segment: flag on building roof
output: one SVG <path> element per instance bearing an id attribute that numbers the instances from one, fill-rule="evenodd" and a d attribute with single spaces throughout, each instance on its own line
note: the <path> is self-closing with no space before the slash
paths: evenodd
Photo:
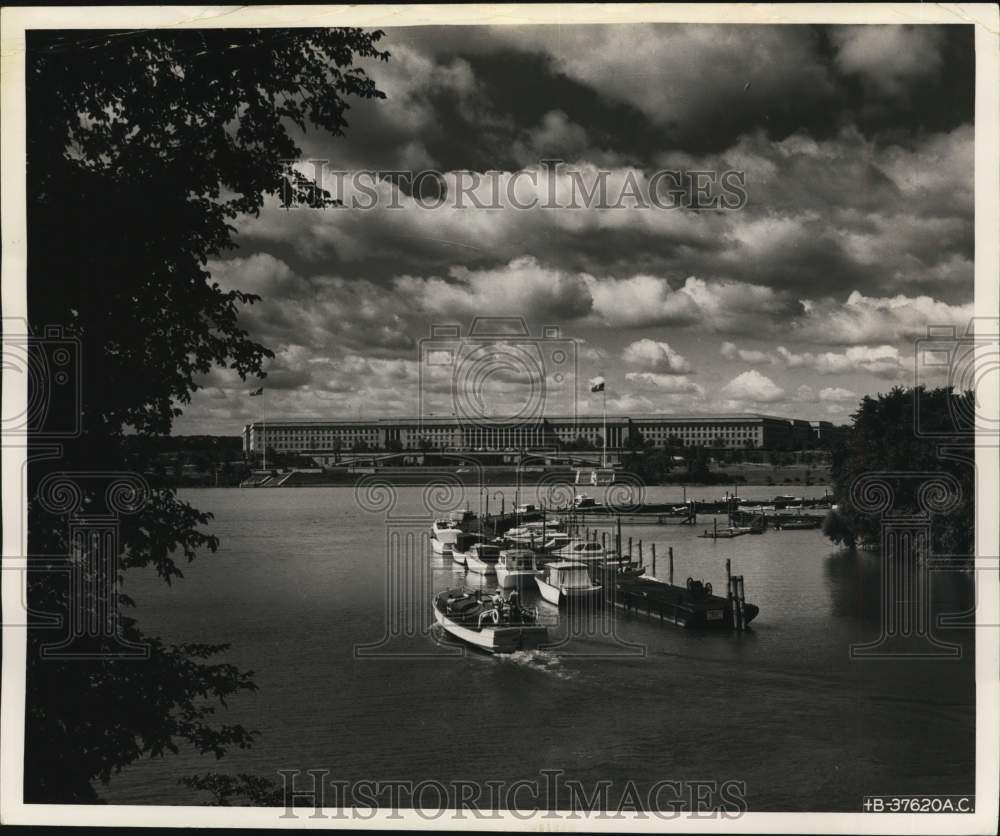
<path id="1" fill-rule="evenodd" d="M 605 381 L 603 377 L 598 377 L 590 380 L 590 390 L 592 393 L 603 392 L 605 388 Z"/>

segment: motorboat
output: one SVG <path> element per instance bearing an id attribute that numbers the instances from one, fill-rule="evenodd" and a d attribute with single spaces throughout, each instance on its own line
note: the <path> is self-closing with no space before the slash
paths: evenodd
<path id="1" fill-rule="evenodd" d="M 557 606 L 571 600 L 583 600 L 595 595 L 602 589 L 601 585 L 592 583 L 587 565 L 571 561 L 556 561 L 545 566 L 543 570 L 536 574 L 535 579 L 539 592 L 545 600 Z"/>
<path id="2" fill-rule="evenodd" d="M 559 554 L 561 550 L 574 540 L 572 536 L 563 531 L 557 531 L 551 533 L 536 551 L 539 554 L 551 557 L 553 555 Z"/>
<path id="3" fill-rule="evenodd" d="M 452 552 L 452 546 L 462 532 L 461 526 L 456 522 L 450 519 L 437 520 L 432 524 L 430 537 L 432 550 L 437 555 L 450 556 Z"/>
<path id="4" fill-rule="evenodd" d="M 434 598 L 433 605 L 436 622 L 451 635 L 479 649 L 493 653 L 507 653 L 537 649 L 548 641 L 548 629 L 538 623 L 537 610 L 521 606 L 516 590 L 505 599 L 501 593 L 486 597 L 479 591 L 452 589 L 438 593 Z"/>
<path id="5" fill-rule="evenodd" d="M 451 547 L 451 553 L 454 562 L 465 567 L 470 548 L 476 544 L 482 542 L 483 538 L 480 534 L 461 531 Z"/>
<path id="6" fill-rule="evenodd" d="M 575 496 L 573 503 L 573 509 L 579 509 L 592 508 L 597 507 L 597 502 L 587 494 L 581 493 Z"/>
<path id="7" fill-rule="evenodd" d="M 484 575 L 495 573 L 501 550 L 496 545 L 479 542 L 471 545 L 466 553 L 465 565 L 468 571 Z"/>
<path id="8" fill-rule="evenodd" d="M 552 520 L 543 524 L 539 522 L 526 524 L 516 528 L 508 530 L 505 534 L 505 538 L 510 541 L 533 549 L 541 547 L 556 535 L 563 532 L 562 523 L 557 520 Z"/>
<path id="9" fill-rule="evenodd" d="M 602 563 L 609 557 L 609 553 L 601 543 L 593 540 L 569 539 L 557 549 L 548 551 L 551 555 L 559 559 L 584 563 L 588 565 L 595 563 Z"/>
<path id="10" fill-rule="evenodd" d="M 512 589 L 523 583 L 530 582 L 534 577 L 538 568 L 534 553 L 530 549 L 501 549 L 495 568 L 498 584 L 503 590 Z"/>

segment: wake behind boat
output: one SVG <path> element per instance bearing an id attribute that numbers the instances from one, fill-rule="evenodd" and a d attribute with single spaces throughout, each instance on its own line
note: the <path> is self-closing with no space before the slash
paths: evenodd
<path id="1" fill-rule="evenodd" d="M 480 649 L 492 653 L 510 653 L 518 651 L 537 649 L 548 641 L 548 629 L 537 623 L 537 611 L 532 608 L 521 607 L 516 591 L 506 598 L 499 594 L 484 598 L 480 592 L 451 589 L 439 593 L 434 597 L 433 605 L 436 622 L 451 635 Z"/>

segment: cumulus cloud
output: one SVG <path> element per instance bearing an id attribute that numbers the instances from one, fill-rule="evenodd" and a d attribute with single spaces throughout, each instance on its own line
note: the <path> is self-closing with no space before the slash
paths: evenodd
<path id="1" fill-rule="evenodd" d="M 469 317 L 502 315 L 529 316 L 533 319 L 573 320 L 587 315 L 594 304 L 587 282 L 582 276 L 542 266 L 534 257 L 523 256 L 495 269 L 476 270 L 456 266 L 449 271 L 449 278 L 402 276 L 394 281 L 396 291 L 413 302 L 425 314 Z"/>
<path id="2" fill-rule="evenodd" d="M 736 126 L 754 119 L 761 108 L 770 108 L 774 101 L 801 96 L 824 98 L 833 91 L 829 73 L 817 56 L 815 34 L 808 27 L 778 26 L 731 27 L 723 25 L 649 25 L 561 26 L 555 39 L 541 27 L 496 27 L 495 34 L 514 49 L 542 51 L 549 57 L 557 71 L 593 89 L 608 100 L 627 103 L 641 111 L 649 120 L 679 136 L 688 136 L 707 120 L 722 121 Z"/>
<path id="3" fill-rule="evenodd" d="M 772 403 L 781 400 L 784 396 L 784 390 L 768 377 L 755 370 L 748 370 L 735 377 L 723 386 L 721 391 L 724 396 L 735 401 L 758 403 Z"/>
<path id="4" fill-rule="evenodd" d="M 720 354 L 724 359 L 731 360 L 738 360 L 753 365 L 762 365 L 773 364 L 777 362 L 775 355 L 764 351 L 748 349 L 742 349 L 738 347 L 732 342 L 726 341 L 721 344 L 720 349 Z"/>
<path id="5" fill-rule="evenodd" d="M 665 342 L 644 338 L 628 344 L 621 354 L 626 363 L 648 369 L 666 375 L 687 373 L 691 371 L 691 366 L 687 359 Z"/>
<path id="6" fill-rule="evenodd" d="M 841 387 L 828 387 L 820 390 L 818 396 L 820 401 L 827 402 L 834 402 L 857 401 L 859 396 L 851 391 Z"/>
<path id="7" fill-rule="evenodd" d="M 795 353 L 780 345 L 776 350 L 776 354 L 787 368 L 807 368 L 821 375 L 843 374 L 853 372 L 865 372 L 872 375 L 890 380 L 898 377 L 904 369 L 899 350 L 890 345 L 872 346 L 854 346 L 841 353 L 831 352 L 813 353 L 809 352 Z"/>
<path id="8" fill-rule="evenodd" d="M 861 75 L 875 90 L 888 95 L 899 95 L 912 80 L 933 75 L 940 69 L 942 61 L 943 32 L 940 27 L 921 25 L 850 25 L 830 28 L 831 37 L 836 47 L 835 63 L 843 73 Z"/>
<path id="9" fill-rule="evenodd" d="M 625 376 L 626 381 L 644 386 L 648 388 L 653 388 L 663 393 L 676 394 L 691 394 L 703 397 L 705 393 L 703 388 L 683 375 L 665 374 L 650 372 L 628 372 Z"/>
<path id="10" fill-rule="evenodd" d="M 862 344 L 875 341 L 893 342 L 913 339 L 926 335 L 928 326 L 952 325 L 965 327 L 973 316 L 973 303 L 950 304 L 925 295 L 913 297 L 900 294 L 890 297 L 872 297 L 854 289 L 843 304 L 829 299 L 817 301 L 803 300 L 804 314 L 797 334 L 800 338 L 838 344 Z"/>
<path id="11" fill-rule="evenodd" d="M 365 411 L 412 415 L 418 404 L 417 345 L 434 321 L 468 322 L 475 315 L 526 316 L 534 325 L 555 324 L 577 341 L 581 380 L 596 373 L 607 375 L 609 408 L 625 411 L 691 411 L 694 407 L 825 411 L 843 418 L 853 396 L 904 379 L 914 341 L 931 325 L 965 326 L 972 314 L 975 138 L 971 108 L 972 74 L 952 59 L 973 43 L 958 27 L 667 26 L 466 27 L 462 32 L 391 30 L 385 43 L 393 58 L 367 66 L 388 99 L 352 102 L 346 136 L 333 138 L 313 129 L 298 138 L 306 157 L 326 159 L 337 169 L 440 168 L 447 192 L 466 201 L 429 210 L 390 180 L 375 180 L 376 207 L 285 211 L 270 197 L 258 218 L 237 218 L 239 256 L 210 262 L 213 280 L 263 297 L 241 315 L 244 328 L 278 353 L 269 367 L 268 411 L 305 417 Z M 553 196 L 563 204 L 586 193 L 615 195 L 630 182 L 645 190 L 655 169 L 743 172 L 750 201 L 739 212 L 699 212 L 602 205 L 556 210 L 542 208 Z M 191 410 L 211 420 L 238 419 L 262 405 L 225 371 L 211 374 Z M 446 412 L 450 381 L 422 380 Z M 549 173 L 538 164 L 546 156 L 573 161 L 577 170 Z M 349 178 L 339 197 L 368 199 Z M 697 362 L 699 386 L 692 381 L 686 356 Z"/>
<path id="12" fill-rule="evenodd" d="M 634 327 L 671 324 L 678 325 L 690 324 L 698 321 L 701 315 L 699 307 L 688 295 L 675 292 L 665 279 L 647 275 L 638 275 L 623 279 L 609 278 L 600 281 L 592 277 L 588 282 L 593 296 L 596 313 L 611 326 Z"/>

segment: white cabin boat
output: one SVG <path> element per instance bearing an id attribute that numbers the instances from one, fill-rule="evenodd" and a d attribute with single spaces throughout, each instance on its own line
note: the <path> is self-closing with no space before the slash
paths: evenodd
<path id="1" fill-rule="evenodd" d="M 564 531 L 558 531 L 552 533 L 536 551 L 538 557 L 550 560 L 569 544 L 574 541 L 574 538 Z"/>
<path id="2" fill-rule="evenodd" d="M 501 550 L 495 545 L 480 542 L 472 544 L 466 553 L 465 565 L 468 571 L 484 575 L 495 573 Z"/>
<path id="3" fill-rule="evenodd" d="M 593 540 L 570 539 L 549 553 L 562 560 L 575 561 L 590 564 L 596 562 L 602 562 L 608 558 L 609 554 L 601 543 Z"/>
<path id="4" fill-rule="evenodd" d="M 510 653 L 518 651 L 536 649 L 548 641 L 547 627 L 537 624 L 537 611 L 533 608 L 521 607 L 516 591 L 505 599 L 499 594 L 485 598 L 477 591 L 447 590 L 435 595 L 433 606 L 436 622 L 451 635 L 482 650 L 493 653 Z"/>
<path id="5" fill-rule="evenodd" d="M 544 525 L 540 522 L 526 524 L 514 529 L 508 530 L 504 536 L 507 540 L 533 549 L 540 548 L 555 536 L 563 531 L 561 522 L 557 520 L 547 521 Z"/>
<path id="6" fill-rule="evenodd" d="M 482 542 L 482 536 L 475 533 L 461 532 L 452 545 L 451 550 L 453 561 L 459 565 L 466 566 L 469 549 L 476 544 Z"/>
<path id="7" fill-rule="evenodd" d="M 535 580 L 540 593 L 545 600 L 558 606 L 569 600 L 585 599 L 597 594 L 601 590 L 601 586 L 592 582 L 586 564 L 569 561 L 558 561 L 549 564 L 535 576 Z"/>
<path id="8" fill-rule="evenodd" d="M 436 555 L 450 556 L 452 552 L 452 547 L 462 530 L 459 524 L 451 520 L 436 520 L 432 525 L 430 538 L 432 550 Z"/>
<path id="9" fill-rule="evenodd" d="M 498 584 L 503 590 L 512 589 L 523 583 L 531 582 L 537 571 L 537 564 L 533 551 L 526 549 L 505 549 L 500 551 L 498 560 L 495 568 Z"/>

